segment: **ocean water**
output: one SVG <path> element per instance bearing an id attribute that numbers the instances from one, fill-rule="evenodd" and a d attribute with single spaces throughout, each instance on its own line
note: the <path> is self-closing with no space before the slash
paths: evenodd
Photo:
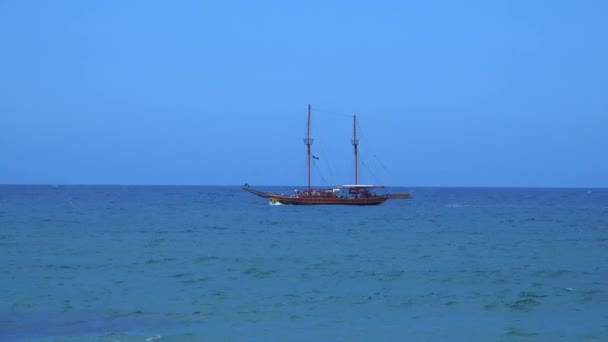
<path id="1" fill-rule="evenodd" d="M 413 200 L 391 200 L 379 206 L 363 207 L 337 206 L 270 206 L 267 201 L 234 187 L 108 186 L 0 186 L 0 340 L 5 341 L 318 341 L 418 340 L 427 341 L 608 341 L 608 189 L 413 188 Z M 291 187 L 266 190 L 290 191 Z"/>

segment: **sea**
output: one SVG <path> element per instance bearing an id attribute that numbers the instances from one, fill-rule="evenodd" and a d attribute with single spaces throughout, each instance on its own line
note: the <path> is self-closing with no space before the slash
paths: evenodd
<path id="1" fill-rule="evenodd" d="M 269 205 L 267 200 L 242 191 L 239 186 L 104 186 L 0 185 L 0 341 L 475 341 L 608 341 L 608 189 L 446 188 L 393 188 L 394 192 L 412 191 L 412 200 L 390 200 L 378 206 L 305 206 Z M 261 187 L 266 191 L 293 192 L 293 187 Z"/>

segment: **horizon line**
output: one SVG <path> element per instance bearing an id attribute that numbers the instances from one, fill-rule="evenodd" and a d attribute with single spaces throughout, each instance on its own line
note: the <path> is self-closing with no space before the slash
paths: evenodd
<path id="1" fill-rule="evenodd" d="M 156 187 L 170 186 L 177 187 L 243 187 L 243 185 L 249 183 L 239 184 L 137 184 L 115 183 L 92 183 L 88 184 L 84 183 L 0 183 L 0 186 L 49 186 L 53 187 L 64 186 L 113 186 Z M 509 188 L 520 189 L 608 189 L 608 187 L 600 186 L 523 186 L 519 185 L 511 186 L 497 186 L 493 185 L 489 186 L 485 185 L 482 186 L 468 185 L 385 185 L 383 187 L 404 188 L 486 188 L 490 189 L 493 188 L 505 189 Z M 286 184 L 282 185 L 278 185 L 260 184 L 259 187 L 307 187 L 303 185 Z M 322 187 L 314 187 L 318 189 Z"/>

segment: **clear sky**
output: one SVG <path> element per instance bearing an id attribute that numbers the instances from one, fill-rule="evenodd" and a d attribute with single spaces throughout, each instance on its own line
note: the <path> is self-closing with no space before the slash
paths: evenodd
<path id="1" fill-rule="evenodd" d="M 351 117 L 356 112 L 361 123 L 361 182 L 409 186 L 497 186 L 608 187 L 608 1 L 432 1 L 50 1 L 0 0 L 0 184 L 26 183 L 63 184 L 235 184 L 276 185 L 305 183 L 305 124 L 307 103 L 313 105 L 313 153 L 321 158 L 314 165 L 313 184 L 352 183 Z"/>

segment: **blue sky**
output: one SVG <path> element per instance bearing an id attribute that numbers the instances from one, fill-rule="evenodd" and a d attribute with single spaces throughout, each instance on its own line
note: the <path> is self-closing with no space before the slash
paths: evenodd
<path id="1" fill-rule="evenodd" d="M 313 104 L 313 152 L 321 158 L 313 165 L 313 184 L 352 183 L 351 114 L 357 113 L 362 134 L 360 182 L 410 186 L 496 186 L 607 187 L 608 75 L 608 3 L 604 1 L 306 1 L 0 1 L 0 183 L 91 184 L 305 184 L 305 136 L 306 104 Z"/>

